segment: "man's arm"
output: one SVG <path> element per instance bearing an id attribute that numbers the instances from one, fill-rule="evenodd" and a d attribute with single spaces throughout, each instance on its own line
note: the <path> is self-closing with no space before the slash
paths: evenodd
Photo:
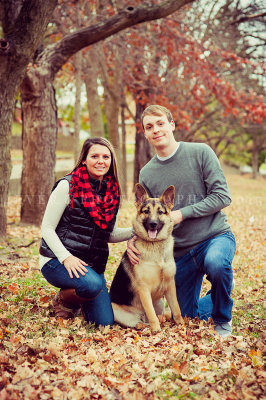
<path id="1" fill-rule="evenodd" d="M 230 205 L 231 199 L 229 189 L 223 172 L 218 159 L 216 155 L 212 149 L 208 146 L 206 146 L 203 153 L 202 158 L 202 178 L 204 182 L 206 189 L 206 194 L 204 198 L 200 201 L 194 204 L 189 205 L 184 207 L 180 209 L 183 219 L 184 220 L 188 218 L 195 218 L 207 216 L 215 213 Z"/>

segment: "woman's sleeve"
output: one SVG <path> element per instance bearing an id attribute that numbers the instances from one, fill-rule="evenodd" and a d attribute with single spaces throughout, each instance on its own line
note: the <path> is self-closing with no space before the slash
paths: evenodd
<path id="1" fill-rule="evenodd" d="M 67 180 L 61 180 L 51 194 L 46 208 L 42 223 L 41 229 L 41 233 L 42 237 L 61 263 L 71 254 L 64 246 L 57 234 L 55 230 L 62 216 L 65 209 L 69 202 L 69 184 Z"/>

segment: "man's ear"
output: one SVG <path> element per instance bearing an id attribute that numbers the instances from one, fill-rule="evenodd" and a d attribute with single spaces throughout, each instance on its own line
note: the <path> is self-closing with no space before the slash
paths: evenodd
<path id="1" fill-rule="evenodd" d="M 160 201 L 166 205 L 169 209 L 172 209 L 174 207 L 175 191 L 175 187 L 172 185 L 171 185 L 163 192 L 160 198 Z"/>
<path id="2" fill-rule="evenodd" d="M 147 192 L 143 186 L 141 184 L 137 183 L 136 182 L 135 189 L 135 201 L 138 206 L 144 202 L 149 196 Z"/>

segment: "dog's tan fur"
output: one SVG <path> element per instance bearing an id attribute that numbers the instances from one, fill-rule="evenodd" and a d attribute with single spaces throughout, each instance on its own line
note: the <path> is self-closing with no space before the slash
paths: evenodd
<path id="1" fill-rule="evenodd" d="M 157 315 L 163 314 L 164 308 L 164 303 L 162 299 L 165 296 L 172 313 L 174 321 L 178 324 L 183 323 L 176 295 L 176 290 L 174 278 L 176 270 L 176 267 L 173 255 L 173 236 L 172 238 L 173 223 L 170 216 L 170 212 L 174 204 L 174 188 L 172 185 L 164 191 L 160 198 L 150 198 L 144 188 L 138 183 L 135 188 L 137 214 L 133 224 L 134 232 L 137 237 L 135 244 L 140 252 L 140 256 L 139 263 L 135 265 L 131 264 L 126 253 L 124 255 L 119 268 L 123 268 L 130 280 L 130 289 L 133 294 L 133 298 L 130 305 L 112 303 L 115 319 L 119 323 L 125 326 L 135 327 L 140 322 L 149 322 L 152 332 L 156 332 L 160 330 L 160 324 Z M 156 237 L 150 237 L 143 221 L 157 221 L 163 225 Z"/>

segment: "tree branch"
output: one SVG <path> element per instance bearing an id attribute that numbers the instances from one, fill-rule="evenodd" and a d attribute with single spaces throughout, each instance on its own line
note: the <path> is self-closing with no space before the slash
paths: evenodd
<path id="1" fill-rule="evenodd" d="M 105 20 L 85 28 L 83 28 L 65 37 L 57 43 L 48 47 L 40 56 L 39 62 L 44 63 L 51 68 L 52 73 L 54 76 L 71 56 L 83 48 L 100 41 L 120 31 L 137 24 L 165 17 L 171 14 L 186 5 L 194 1 L 195 0 L 168 0 L 159 5 L 143 6 L 136 7 L 130 6 L 120 11 L 115 15 Z"/>
<path id="2" fill-rule="evenodd" d="M 44 34 L 52 13 L 57 3 L 57 0 L 25 0 L 22 2 L 19 0 L 13 0 L 11 4 L 13 8 L 10 8 L 10 1 L 5 0 L 4 5 L 5 14 L 4 15 L 3 27 L 5 39 L 19 58 L 30 57 L 32 53 L 32 49 L 36 49 L 39 44 L 40 37 L 43 37 Z M 19 6 L 13 14 L 13 19 L 11 20 L 10 13 L 15 6 Z"/>
<path id="3" fill-rule="evenodd" d="M 249 21 L 259 19 L 257 18 L 262 18 L 266 16 L 266 12 L 262 12 L 258 13 L 249 15 L 246 15 L 236 20 L 231 23 L 232 25 L 234 24 L 238 24 Z"/>

